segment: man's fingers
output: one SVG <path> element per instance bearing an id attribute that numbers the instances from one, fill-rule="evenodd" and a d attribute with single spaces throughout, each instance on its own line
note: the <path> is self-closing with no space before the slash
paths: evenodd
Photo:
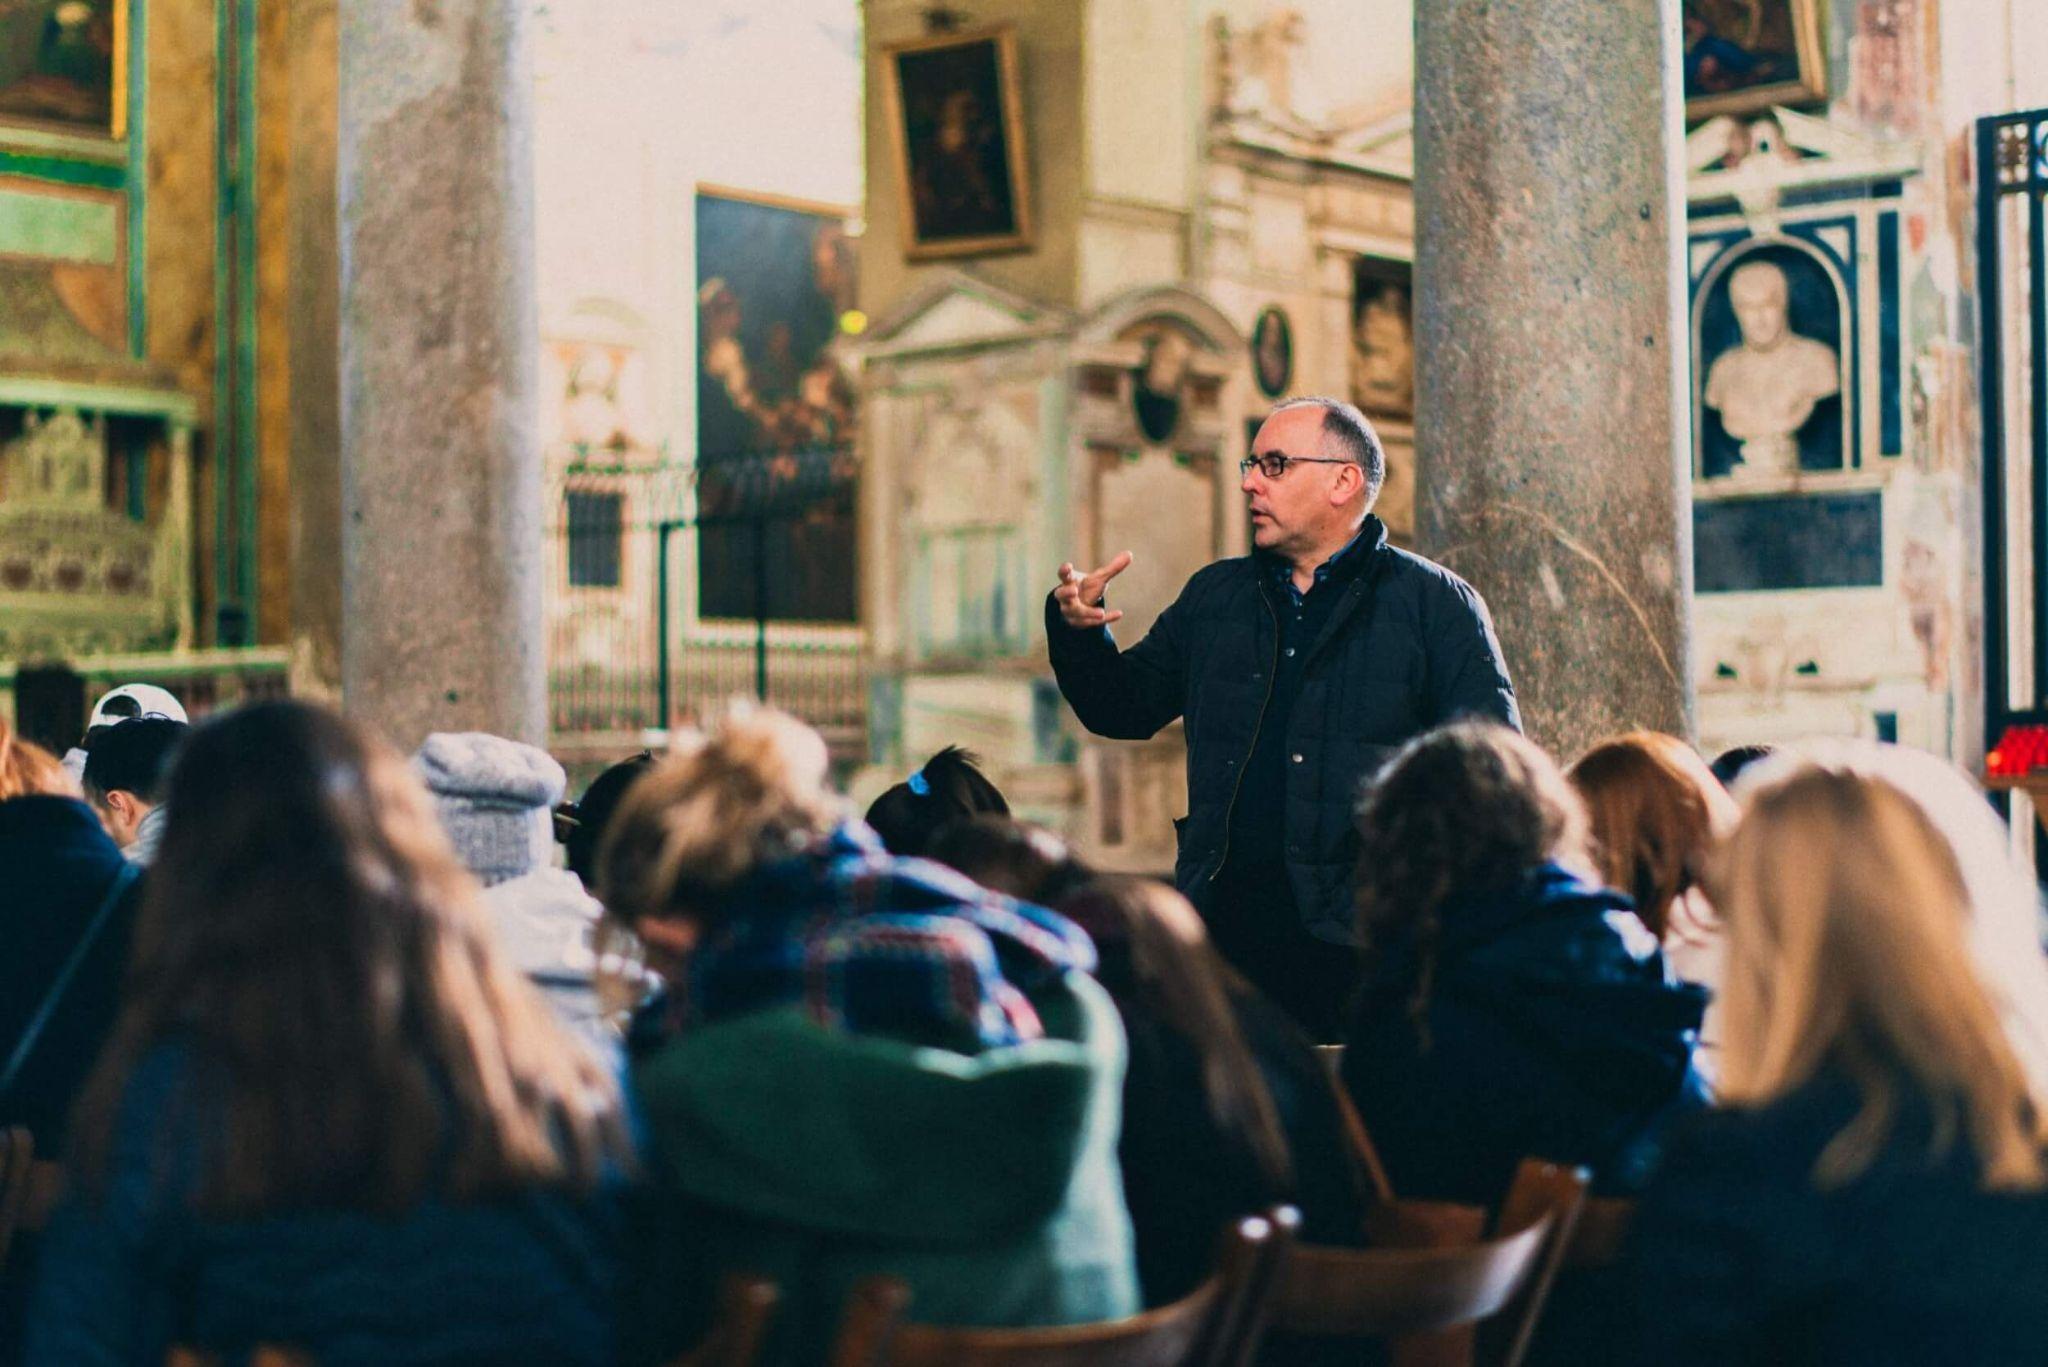
<path id="1" fill-rule="evenodd" d="M 1065 562 L 1059 567 L 1058 576 L 1062 583 L 1070 583 L 1078 581 L 1080 577 L 1074 565 L 1070 562 Z"/>
<path id="2" fill-rule="evenodd" d="M 1103 615 L 1103 624 L 1113 623 L 1121 619 L 1124 614 L 1121 610 L 1112 610 Z"/>
<path id="3" fill-rule="evenodd" d="M 1096 570 L 1089 578 L 1098 580 L 1104 584 L 1111 578 L 1115 577 L 1129 567 L 1133 559 L 1132 552 L 1125 550 L 1107 564 Z"/>

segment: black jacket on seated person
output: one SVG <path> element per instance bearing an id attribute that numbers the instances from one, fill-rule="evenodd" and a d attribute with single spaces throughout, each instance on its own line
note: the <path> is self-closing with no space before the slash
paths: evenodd
<path id="1" fill-rule="evenodd" d="M 0 993 L 0 1063 L 12 1056 L 24 1031 L 128 863 L 90 808 L 74 798 L 26 795 L 0 802 Z M 139 885 L 131 882 L 90 949 L 15 1083 L 0 1100 L 0 1125 L 26 1125 L 33 1133 L 39 1157 L 59 1155 L 66 1116 L 95 1061 L 116 1016 Z"/>
<path id="2" fill-rule="evenodd" d="M 1933 1151 L 1925 1108 L 1909 1102 L 1890 1141 L 1868 1172 L 1829 1191 L 1816 1186 L 1812 1170 L 1823 1148 L 1859 1112 L 1860 1096 L 1845 1076 L 1825 1071 L 1806 1086 L 1765 1106 L 1704 1114 L 1674 1128 L 1660 1172 L 1640 1201 L 1624 1263 L 1642 1336 L 1634 1360 L 1678 1367 L 1691 1363 L 1855 1364 L 1859 1367 L 2036 1364 L 2048 1361 L 2048 1192 L 1986 1192 L 1964 1129 L 1943 1152 Z"/>
<path id="3" fill-rule="evenodd" d="M 1500 895 L 1451 904 L 1442 910 L 1435 969 L 1420 1033 L 1410 1013 L 1418 962 L 1413 943 L 1401 939 L 1369 948 L 1367 977 L 1347 1037 L 1342 1073 L 1399 1196 L 1492 1206 L 1501 1199 L 1520 1160 L 1531 1156 L 1589 1167 L 1596 1192 L 1638 1189 L 1655 1166 L 1660 1129 L 1672 1116 L 1707 1104 L 1707 1086 L 1692 1065 L 1706 992 L 1668 979 L 1657 943 L 1620 894 L 1599 889 L 1558 865 L 1545 865 Z"/>
<path id="4" fill-rule="evenodd" d="M 1290 1150 L 1294 1179 L 1291 1187 L 1275 1188 L 1247 1144 L 1219 1128 L 1207 1104 L 1199 1057 L 1192 1043 L 1134 1002 L 1114 945 L 1103 946 L 1102 978 L 1122 1012 L 1129 1047 L 1119 1159 L 1135 1239 L 1139 1281 L 1148 1307 L 1183 1297 L 1213 1271 L 1221 1233 L 1232 1221 L 1282 1203 L 1301 1210 L 1303 1241 L 1353 1247 L 1361 1242 L 1364 1194 L 1345 1140 L 1328 1072 L 1314 1046 L 1281 1009 L 1249 989 L 1233 998 L 1237 1022 L 1272 1101 Z"/>

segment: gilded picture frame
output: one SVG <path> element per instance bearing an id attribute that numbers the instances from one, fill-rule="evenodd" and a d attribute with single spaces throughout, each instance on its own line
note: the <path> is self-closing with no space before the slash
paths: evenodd
<path id="1" fill-rule="evenodd" d="M 1695 121 L 1718 115 L 1737 115 L 1771 108 L 1826 100 L 1829 78 L 1821 33 L 1821 0 L 1682 0 L 1682 73 L 1687 119 Z"/>
<path id="2" fill-rule="evenodd" d="M 104 139 L 117 142 L 127 138 L 130 0 L 31 0 L 0 12 L 0 137 L 9 132 Z"/>
<path id="3" fill-rule="evenodd" d="M 1003 25 L 962 33 L 949 33 L 884 45 L 880 56 L 886 67 L 881 82 L 895 163 L 903 249 L 908 260 L 928 260 L 1024 251 L 1035 245 L 1027 144 L 1021 105 L 1017 45 L 1013 27 Z"/>

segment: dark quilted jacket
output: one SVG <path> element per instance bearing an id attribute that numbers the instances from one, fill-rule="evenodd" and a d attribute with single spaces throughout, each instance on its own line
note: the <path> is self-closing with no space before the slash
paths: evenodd
<path id="1" fill-rule="evenodd" d="M 1311 648 L 1286 747 L 1305 759 L 1287 770 L 1285 857 L 1294 900 L 1310 933 L 1333 943 L 1351 942 L 1351 883 L 1356 852 L 1352 813 L 1360 782 L 1391 750 L 1423 731 L 1462 715 L 1488 717 L 1519 729 L 1519 712 L 1488 612 L 1472 586 L 1441 566 L 1387 544 L 1384 524 L 1368 516 L 1358 550 L 1369 556 Z M 1275 669 L 1281 590 L 1272 581 L 1271 558 L 1258 554 L 1215 562 L 1195 574 L 1142 640 L 1119 653 L 1109 629 L 1067 628 L 1050 596 L 1046 606 L 1050 659 L 1061 690 L 1084 726 L 1107 739 L 1145 739 L 1178 717 L 1187 719 L 1189 813 L 1180 828 L 1175 883 L 1199 908 L 1227 853 L 1231 806 L 1244 764 L 1250 758 Z"/>

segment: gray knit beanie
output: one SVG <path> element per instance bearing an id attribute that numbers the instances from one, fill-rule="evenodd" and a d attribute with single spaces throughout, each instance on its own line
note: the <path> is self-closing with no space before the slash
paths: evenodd
<path id="1" fill-rule="evenodd" d="M 433 796 L 442 823 L 463 863 L 487 885 L 522 876 L 549 864 L 553 845 L 551 809 L 563 798 L 567 776 L 558 762 L 536 747 L 485 733 L 434 733 L 426 739 L 412 762 Z"/>

